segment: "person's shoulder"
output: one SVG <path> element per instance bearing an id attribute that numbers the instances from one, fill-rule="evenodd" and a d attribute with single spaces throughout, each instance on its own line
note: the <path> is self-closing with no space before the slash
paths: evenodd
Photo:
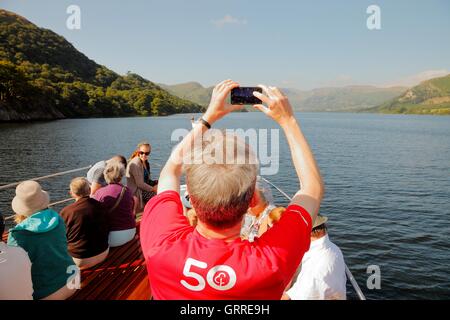
<path id="1" fill-rule="evenodd" d="M 73 203 L 71 203 L 67 205 L 63 208 L 61 210 L 59 214 L 62 216 L 63 215 L 68 213 L 74 205 L 75 204 L 77 203 L 75 202 Z"/>
<path id="2" fill-rule="evenodd" d="M 181 200 L 178 192 L 177 192 L 173 190 L 166 190 L 153 196 L 146 205 L 144 209 L 145 212 L 151 211 L 155 208 L 159 206 L 161 204 L 169 202 L 174 202 L 180 205 L 181 207 Z"/>
<path id="3" fill-rule="evenodd" d="M 312 228 L 312 220 L 311 216 L 307 210 L 303 207 L 297 204 L 290 204 L 282 213 L 280 220 L 280 221 L 284 218 L 290 216 L 294 216 L 305 224 L 308 228 Z"/>
<path id="4" fill-rule="evenodd" d="M 181 203 L 181 201 L 180 196 L 178 192 L 174 190 L 167 190 L 165 191 L 164 191 L 155 195 L 151 200 L 152 200 L 155 202 L 166 200 L 174 200 Z"/>
<path id="5" fill-rule="evenodd" d="M 330 240 L 328 240 L 328 255 L 336 260 L 343 260 L 343 254 L 341 250 L 335 243 Z"/>
<path id="6" fill-rule="evenodd" d="M 102 206 L 101 202 L 100 202 L 96 199 L 92 197 L 90 197 L 86 199 L 86 204 L 91 207 L 95 209 L 100 208 Z"/>
<path id="7" fill-rule="evenodd" d="M 106 162 L 105 160 L 101 160 L 99 161 L 96 163 L 95 163 L 93 167 L 99 168 L 100 167 L 106 167 Z"/>
<path id="8" fill-rule="evenodd" d="M 140 157 L 135 157 L 129 161 L 128 164 L 128 165 L 132 166 L 130 165 L 139 165 L 141 162 L 139 158 Z"/>
<path id="9" fill-rule="evenodd" d="M 141 164 L 140 158 L 136 157 L 132 159 L 128 162 L 127 168 L 127 172 L 131 171 L 135 172 L 140 168 Z"/>
<path id="10" fill-rule="evenodd" d="M 109 193 L 111 189 L 110 185 L 108 184 L 98 189 L 95 193 L 93 198 L 98 201 L 100 198 L 104 196 L 104 195 Z"/>
<path id="11" fill-rule="evenodd" d="M 125 195 L 129 196 L 133 196 L 133 194 L 131 190 L 128 186 L 124 186 L 125 188 Z"/>
<path id="12" fill-rule="evenodd" d="M 66 218 L 67 216 L 72 214 L 76 209 L 79 205 L 79 202 L 74 202 L 64 207 L 59 213 L 59 214 L 62 218 Z"/>
<path id="13" fill-rule="evenodd" d="M 91 167 L 88 171 L 89 172 L 93 172 L 102 167 L 105 167 L 106 166 L 106 162 L 104 160 L 100 160 L 102 161 L 99 161 L 93 164 Z"/>

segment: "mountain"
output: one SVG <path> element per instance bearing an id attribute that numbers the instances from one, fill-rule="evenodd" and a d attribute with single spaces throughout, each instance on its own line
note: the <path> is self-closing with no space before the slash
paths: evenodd
<path id="1" fill-rule="evenodd" d="M 369 108 L 376 106 L 402 94 L 407 88 L 401 87 L 383 88 L 379 88 L 371 86 L 347 86 L 349 87 L 329 88 L 322 88 L 305 91 L 292 88 L 283 88 L 281 89 L 289 98 L 293 107 L 297 111 L 354 111 Z M 167 90 L 171 93 L 181 98 L 187 99 L 202 105 L 206 106 L 209 102 L 213 87 L 204 87 L 200 84 L 196 82 L 181 83 L 183 84 L 170 85 L 158 84 L 163 88 Z M 246 110 L 252 110 L 251 107 Z"/>
<path id="2" fill-rule="evenodd" d="M 22 17 L 6 10 L 0 10 L 0 121 L 46 119 L 73 117 L 92 117 L 165 115 L 186 112 L 201 112 L 204 108 L 199 104 L 174 96 L 154 83 L 136 74 L 130 73 L 120 75 L 88 58 L 62 37 L 50 30 L 38 27 Z"/>
<path id="3" fill-rule="evenodd" d="M 189 100 L 204 106 L 206 106 L 209 104 L 211 96 L 213 89 L 213 87 L 204 88 L 202 85 L 197 82 L 189 82 L 173 85 L 158 84 L 162 88 L 175 95 L 181 98 Z"/>
<path id="4" fill-rule="evenodd" d="M 407 90 L 400 96 L 376 107 L 372 108 L 366 111 L 372 112 L 410 114 L 434 114 L 438 115 L 445 114 L 450 114 L 450 73 L 449 75 L 432 79 L 425 81 L 414 87 Z"/>
<path id="5" fill-rule="evenodd" d="M 286 94 L 289 98 L 295 110 L 300 111 L 341 112 L 345 111 L 347 112 L 370 108 L 380 104 L 398 96 L 406 90 L 406 88 L 400 87 L 384 88 L 380 88 L 372 86 L 346 86 L 348 87 L 320 88 L 307 91 L 302 91 L 294 89 L 285 89 Z"/>

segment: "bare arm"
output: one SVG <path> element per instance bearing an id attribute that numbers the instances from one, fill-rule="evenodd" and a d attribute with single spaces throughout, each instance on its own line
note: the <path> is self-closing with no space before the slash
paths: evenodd
<path id="1" fill-rule="evenodd" d="M 183 156 L 186 148 L 191 146 L 195 140 L 200 138 L 207 129 L 205 125 L 198 125 L 193 128 L 187 136 L 183 138 L 183 139 L 172 152 L 172 153 L 165 165 L 161 171 L 158 183 L 157 192 L 158 194 L 165 191 L 169 190 L 173 190 L 179 193 L 180 181 L 181 176 L 182 172 Z"/>
<path id="2" fill-rule="evenodd" d="M 182 172 L 183 157 L 188 151 L 197 139 L 199 139 L 207 129 L 205 125 L 194 125 L 190 133 L 185 137 L 183 139 L 173 151 L 161 172 L 158 183 L 158 194 L 168 190 L 173 190 L 179 192 L 180 180 Z M 231 80 L 225 80 L 216 86 L 213 91 L 210 104 L 202 119 L 206 120 L 211 125 L 232 111 L 242 108 L 242 106 L 230 105 L 225 104 L 225 100 L 232 89 L 239 86 L 239 84 Z"/>
<path id="3" fill-rule="evenodd" d="M 298 177 L 301 188 L 292 199 L 291 204 L 297 204 L 305 208 L 310 213 L 313 222 L 318 213 L 324 191 L 324 187 L 320 172 L 310 148 L 293 114 L 292 108 L 288 100 L 277 88 L 262 86 L 264 94 L 254 92 L 254 95 L 267 104 L 266 108 L 263 104 L 253 106 L 260 110 L 273 119 L 280 125 L 284 132 L 289 145 L 293 163 Z"/>

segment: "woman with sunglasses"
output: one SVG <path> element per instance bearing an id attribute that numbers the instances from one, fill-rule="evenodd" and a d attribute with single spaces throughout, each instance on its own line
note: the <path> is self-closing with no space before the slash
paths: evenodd
<path id="1" fill-rule="evenodd" d="M 132 192 L 135 198 L 135 213 L 140 212 L 148 201 L 156 194 L 158 180 L 151 180 L 150 165 L 148 159 L 151 152 L 151 147 L 150 143 L 143 141 L 137 145 L 137 149 L 133 153 L 128 164 L 126 172 L 127 182 L 127 186 Z"/>

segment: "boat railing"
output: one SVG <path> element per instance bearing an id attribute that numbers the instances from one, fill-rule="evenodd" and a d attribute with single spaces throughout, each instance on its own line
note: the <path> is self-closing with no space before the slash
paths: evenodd
<path id="1" fill-rule="evenodd" d="M 88 166 L 79 168 L 60 172 L 48 175 L 38 177 L 29 179 L 27 180 L 37 181 L 44 180 L 55 177 L 62 176 L 68 174 L 86 170 L 90 169 L 93 166 L 91 165 Z M 21 181 L 17 182 L 16 182 L 3 185 L 0 186 L 0 191 L 6 190 L 17 186 Z M 73 198 L 67 198 L 65 199 L 50 203 L 49 206 L 50 207 L 69 202 L 73 200 Z M 15 216 L 16 215 L 11 215 L 4 218 L 6 220 L 12 220 Z"/>
<path id="2" fill-rule="evenodd" d="M 90 169 L 93 166 L 91 165 L 79 168 L 60 172 L 30 179 L 28 180 L 38 181 L 60 176 Z M 346 264 L 346 274 L 351 284 L 358 296 L 360 300 L 366 300 L 365 296 L 359 286 Z M 260 177 L 265 181 L 273 187 L 288 200 L 291 201 L 291 197 L 285 193 L 282 189 L 277 186 L 264 177 Z M 0 191 L 12 188 L 17 186 L 21 181 L 16 182 L 0 186 Z M 61 200 L 52 203 L 48 206 L 50 207 L 65 203 L 73 200 L 72 198 L 69 198 Z M 14 219 L 15 215 L 5 217 L 5 221 L 6 220 Z M 155 165 L 161 168 L 162 167 L 160 164 L 152 162 L 152 165 Z"/>

